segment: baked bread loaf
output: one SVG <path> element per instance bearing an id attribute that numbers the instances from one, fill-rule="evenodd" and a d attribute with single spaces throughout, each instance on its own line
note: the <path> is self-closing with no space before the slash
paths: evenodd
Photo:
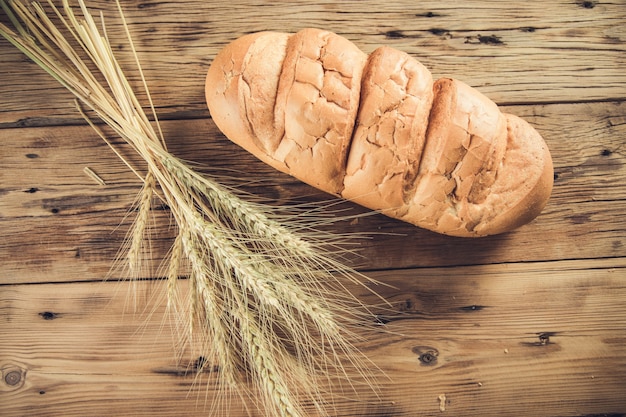
<path id="1" fill-rule="evenodd" d="M 457 80 L 445 78 L 434 81 L 428 69 L 406 53 L 387 47 L 380 47 L 368 56 L 349 41 L 331 32 L 317 29 L 305 29 L 295 34 L 260 32 L 244 36 L 227 45 L 214 59 L 206 77 L 206 99 L 213 121 L 228 138 L 271 166 L 328 193 L 345 198 L 387 215 L 442 234 L 465 237 L 478 237 L 506 232 L 529 222 L 542 211 L 551 193 L 553 182 L 552 158 L 542 137 L 524 120 L 500 111 L 496 104 L 476 90 Z"/>

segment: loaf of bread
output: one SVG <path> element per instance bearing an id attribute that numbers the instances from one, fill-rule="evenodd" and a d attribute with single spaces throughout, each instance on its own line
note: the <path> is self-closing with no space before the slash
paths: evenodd
<path id="1" fill-rule="evenodd" d="M 476 90 L 457 80 L 445 78 L 434 81 L 428 69 L 406 53 L 387 47 L 380 47 L 368 56 L 348 40 L 331 32 L 315 29 L 305 29 L 295 34 L 263 32 L 243 36 L 226 46 L 212 61 L 206 80 L 206 99 L 213 121 L 228 138 L 271 166 L 328 193 L 345 198 L 387 215 L 442 234 L 465 237 L 478 237 L 506 232 L 529 222 L 542 211 L 551 193 L 553 181 L 552 159 L 544 140 L 527 122 L 515 116 L 502 113 L 496 104 Z"/>

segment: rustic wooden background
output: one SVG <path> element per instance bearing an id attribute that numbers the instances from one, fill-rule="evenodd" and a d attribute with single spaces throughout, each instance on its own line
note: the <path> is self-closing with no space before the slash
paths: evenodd
<path id="1" fill-rule="evenodd" d="M 305 27 L 322 27 L 346 36 L 367 52 L 384 44 L 404 50 L 422 61 L 437 76 L 454 76 L 479 89 L 508 111 L 526 118 L 543 134 L 551 149 L 555 166 L 555 188 L 547 208 L 533 223 L 505 235 L 473 240 L 444 237 L 377 215 L 333 225 L 338 232 L 361 232 L 359 269 L 397 289 L 379 288 L 394 308 L 381 319 L 380 332 L 371 332 L 363 349 L 390 378 L 381 380 L 381 395 L 359 402 L 337 399 L 337 416 L 625 416 L 626 412 L 626 8 L 625 0 L 465 1 L 286 1 L 122 0 L 171 152 L 198 163 L 203 170 L 239 169 L 242 181 L 264 179 L 252 191 L 278 204 L 300 198 L 319 202 L 327 197 L 263 165 L 224 138 L 215 127 L 204 104 L 203 85 L 207 68 L 219 48 L 245 33 L 262 30 L 296 31 Z M 171 329 L 164 315 L 163 299 L 157 273 L 134 285 L 110 269 L 129 225 L 128 213 L 140 184 L 85 123 L 73 107 L 73 97 L 2 39 L 0 43 L 0 402 L 0 416 L 195 416 L 206 415 L 203 399 L 212 397 L 212 385 L 184 371 L 196 359 L 190 355 L 176 361 Z M 125 65 L 130 62 L 112 1 L 87 1 L 90 9 L 104 13 L 113 43 Z M 153 242 L 155 265 L 173 236 L 167 212 L 155 206 Z M 88 166 L 107 183 L 100 186 L 83 172 Z"/>

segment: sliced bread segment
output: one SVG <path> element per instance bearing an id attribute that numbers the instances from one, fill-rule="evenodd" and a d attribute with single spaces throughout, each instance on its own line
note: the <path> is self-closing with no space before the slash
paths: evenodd
<path id="1" fill-rule="evenodd" d="M 342 196 L 369 208 L 379 210 L 388 215 L 398 216 L 407 211 L 406 190 L 411 187 L 416 176 L 422 151 L 425 143 L 426 130 L 433 97 L 433 82 L 431 73 L 420 63 L 405 53 L 389 47 L 380 47 L 370 54 L 363 76 L 360 107 L 347 163 L 347 167 Z"/>
<path id="2" fill-rule="evenodd" d="M 316 29 L 305 29 L 292 36 L 289 40 L 276 100 L 276 114 L 277 126 L 284 122 L 284 134 L 271 157 L 284 163 L 290 174 L 311 185 L 334 195 L 341 195 L 347 157 L 360 99 L 361 78 L 367 55 L 346 39 L 327 31 Z"/>

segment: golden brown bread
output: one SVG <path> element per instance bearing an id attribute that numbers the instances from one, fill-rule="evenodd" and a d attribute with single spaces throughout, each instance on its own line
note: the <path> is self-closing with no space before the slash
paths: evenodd
<path id="1" fill-rule="evenodd" d="M 354 127 L 354 122 L 359 105 L 361 76 L 367 56 L 349 41 L 330 32 L 313 29 L 305 29 L 292 36 L 289 40 L 278 88 L 275 112 L 279 124 L 284 124 L 284 133 L 272 156 L 275 160 L 283 162 L 291 175 L 301 179 L 316 187 L 335 194 L 341 193 L 347 155 Z"/>
<path id="2" fill-rule="evenodd" d="M 368 56 L 347 40 L 331 32 L 315 29 L 306 29 L 294 34 L 260 32 L 239 38 L 224 48 L 214 59 L 206 78 L 206 98 L 213 120 L 226 136 L 268 164 L 326 192 L 343 197 L 390 216 L 436 232 L 455 236 L 472 237 L 502 233 L 529 222 L 541 212 L 551 193 L 553 178 L 552 161 L 545 142 L 531 126 L 520 118 L 502 113 L 491 100 L 462 82 L 446 78 L 434 81 L 429 71 L 411 56 L 392 48 L 381 47 Z"/>
<path id="3" fill-rule="evenodd" d="M 433 85 L 431 73 L 422 65 L 403 52 L 387 47 L 381 47 L 370 54 L 363 77 L 361 93 L 361 101 L 348 159 L 342 196 L 372 209 L 379 210 L 393 217 L 398 217 L 407 211 L 406 203 L 407 195 L 415 178 L 425 142 L 428 118 L 433 96 Z"/>

